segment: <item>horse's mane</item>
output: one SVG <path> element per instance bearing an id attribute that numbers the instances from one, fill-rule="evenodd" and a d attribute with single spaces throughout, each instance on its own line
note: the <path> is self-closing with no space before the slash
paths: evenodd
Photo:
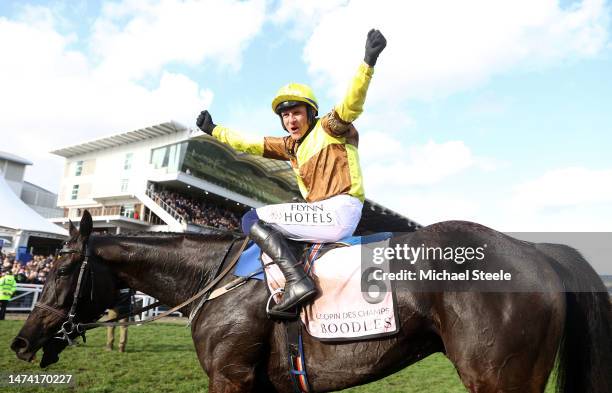
<path id="1" fill-rule="evenodd" d="M 206 233 L 178 232 L 163 232 L 141 231 L 128 231 L 117 234 L 93 234 L 96 238 L 101 239 L 105 238 L 114 239 L 132 239 L 137 238 L 145 240 L 156 239 L 188 238 L 190 239 L 204 241 L 217 241 L 237 239 L 244 236 L 238 232 L 222 230 Z"/>
<path id="2" fill-rule="evenodd" d="M 156 266 L 160 271 L 175 274 L 180 270 L 183 282 L 182 287 L 189 296 L 195 293 L 216 275 L 216 266 L 222 261 L 218 257 L 224 255 L 232 242 L 241 238 L 239 233 L 227 231 L 222 231 L 210 233 L 166 232 L 135 231 L 116 234 L 93 234 L 92 239 L 98 245 L 112 245 L 118 243 L 127 242 L 136 246 L 133 255 L 134 260 L 147 261 L 150 266 Z M 203 263 L 206 255 L 216 255 L 210 263 Z M 184 247 L 184 240 L 188 241 L 196 247 Z M 203 247 L 196 246 L 199 242 Z"/>

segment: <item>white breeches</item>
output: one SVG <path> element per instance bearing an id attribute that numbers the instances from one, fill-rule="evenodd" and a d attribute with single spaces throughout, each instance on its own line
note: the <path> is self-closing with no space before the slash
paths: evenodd
<path id="1" fill-rule="evenodd" d="M 289 239 L 316 242 L 334 242 L 353 234 L 360 220 L 363 204 L 359 199 L 349 195 L 339 195 L 328 199 L 312 203 L 287 203 L 264 206 L 256 209 L 258 217 L 265 222 L 276 224 L 285 234 Z"/>

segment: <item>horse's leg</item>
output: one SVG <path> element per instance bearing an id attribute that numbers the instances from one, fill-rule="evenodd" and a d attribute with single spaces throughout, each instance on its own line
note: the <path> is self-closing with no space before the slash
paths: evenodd
<path id="1" fill-rule="evenodd" d="M 256 286 L 264 284 L 248 283 L 241 288 L 204 306 L 192 325 L 192 336 L 200 363 L 209 376 L 209 393 L 247 393 L 274 392 L 273 387 L 267 385 L 267 380 L 262 377 L 260 368 L 267 360 L 266 348 L 268 348 L 267 342 L 272 323 L 266 318 L 264 305 L 266 292 Z"/>
<path id="2" fill-rule="evenodd" d="M 445 308 L 445 314 L 441 321 L 441 334 L 448 358 L 453 362 L 464 385 L 471 393 L 543 393 L 553 365 L 562 331 L 564 310 L 561 294 L 546 293 L 530 294 L 507 294 L 491 293 L 487 294 L 455 293 L 446 296 L 453 296 L 452 303 L 459 306 Z"/>
<path id="3" fill-rule="evenodd" d="M 256 392 L 256 367 L 261 360 L 263 343 L 253 340 L 253 331 L 246 331 L 249 326 L 243 326 L 244 330 L 240 331 L 240 327 L 230 323 L 226 326 L 227 332 L 212 331 L 203 324 L 196 327 L 191 331 L 200 364 L 207 372 L 209 379 L 209 393 L 227 393 Z"/>

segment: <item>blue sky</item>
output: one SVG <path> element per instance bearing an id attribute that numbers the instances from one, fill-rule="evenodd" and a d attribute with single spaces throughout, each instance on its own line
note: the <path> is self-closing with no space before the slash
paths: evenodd
<path id="1" fill-rule="evenodd" d="M 200 109 L 209 108 L 215 121 L 256 135 L 282 135 L 278 120 L 270 109 L 270 100 L 280 86 L 293 80 L 313 85 L 323 112 L 338 101 L 361 60 L 367 30 L 376 26 L 389 40 L 376 68 L 364 113 L 356 123 L 361 135 L 360 149 L 367 196 L 424 224 L 447 219 L 468 219 L 505 231 L 565 230 L 612 231 L 612 86 L 611 3 L 599 1 L 468 1 L 378 2 L 359 1 L 122 1 L 109 2 L 77 1 L 0 1 L 0 94 L 2 149 L 34 161 L 25 178 L 57 192 L 63 160 L 47 153 L 56 148 L 175 119 L 191 127 Z"/>

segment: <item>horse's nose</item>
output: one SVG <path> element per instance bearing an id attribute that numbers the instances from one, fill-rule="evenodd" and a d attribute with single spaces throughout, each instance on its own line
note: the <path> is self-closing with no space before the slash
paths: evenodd
<path id="1" fill-rule="evenodd" d="M 17 353 L 23 352 L 28 349 L 29 344 L 28 340 L 24 338 L 18 336 L 16 337 L 15 337 L 10 347 L 13 351 Z"/>

